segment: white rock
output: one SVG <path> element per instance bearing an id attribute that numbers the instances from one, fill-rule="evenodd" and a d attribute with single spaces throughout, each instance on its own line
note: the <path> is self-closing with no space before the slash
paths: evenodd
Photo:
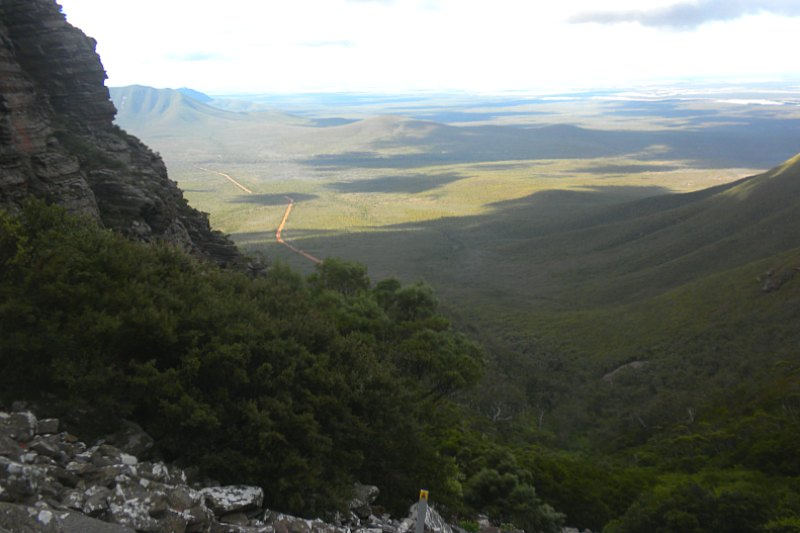
<path id="1" fill-rule="evenodd" d="M 41 523 L 46 526 L 52 521 L 53 517 L 53 513 L 47 510 L 43 510 L 38 513 L 37 517 L 37 521 Z"/>
<path id="2" fill-rule="evenodd" d="M 134 456 L 124 453 L 122 453 L 121 456 L 122 463 L 126 465 L 133 466 L 138 464 L 138 459 Z"/>
<path id="3" fill-rule="evenodd" d="M 218 516 L 238 511 L 243 511 L 261 508 L 263 503 L 264 495 L 263 489 L 253 486 L 237 485 L 235 486 L 213 487 L 205 488 L 199 491 L 209 508 Z"/>

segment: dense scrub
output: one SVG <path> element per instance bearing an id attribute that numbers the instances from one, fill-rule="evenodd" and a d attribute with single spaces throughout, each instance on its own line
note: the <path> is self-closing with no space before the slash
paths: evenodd
<path id="1" fill-rule="evenodd" d="M 262 484 L 272 507 L 309 516 L 341 506 L 354 479 L 380 486 L 384 507 L 401 514 L 421 486 L 430 489 L 440 509 L 463 520 L 482 510 L 498 521 L 534 531 L 558 531 L 561 523 L 614 532 L 663 531 L 800 531 L 800 370 L 792 347 L 795 281 L 760 301 L 735 285 L 762 270 L 763 265 L 686 289 L 719 312 L 715 315 L 696 303 L 683 313 L 677 305 L 652 317 L 674 340 L 661 355 L 651 350 L 648 371 L 604 381 L 607 361 L 574 358 L 580 344 L 602 346 L 585 326 L 571 328 L 570 346 L 541 346 L 522 361 L 494 349 L 487 375 L 479 382 L 486 363 L 480 349 L 451 327 L 427 286 L 386 280 L 373 285 L 360 265 L 329 259 L 312 275 L 305 278 L 278 264 L 256 279 L 203 264 L 167 246 L 135 244 L 57 209 L 32 202 L 19 216 L 0 215 L 0 402 L 29 398 L 63 410 L 63 416 L 104 431 L 122 415 L 144 424 L 166 456 L 195 465 L 222 481 Z M 653 389 L 668 385 L 659 367 L 679 369 L 686 386 L 675 389 L 662 417 L 648 399 Z M 703 374 L 703 347 L 712 335 L 716 354 L 727 347 L 738 356 L 712 365 L 716 372 Z M 632 322 L 642 344 L 655 329 L 644 310 Z M 770 333 L 748 348 L 731 349 L 754 328 Z M 742 297 L 757 303 L 760 319 L 747 325 Z M 596 407 L 570 419 L 571 403 Z M 616 353 L 636 349 L 619 342 Z M 680 303 L 682 291 L 670 297 Z M 717 286 L 732 287 L 725 295 Z"/>
<path id="2" fill-rule="evenodd" d="M 222 481 L 263 485 L 269 506 L 307 516 L 332 511 L 344 503 L 355 480 L 380 486 L 382 505 L 400 515 L 423 486 L 430 489 L 441 511 L 462 516 L 486 509 L 498 519 L 546 531 L 558 531 L 562 516 L 538 500 L 529 473 L 482 460 L 480 464 L 464 460 L 466 451 L 480 435 L 453 396 L 475 384 L 484 370 L 483 352 L 440 315 L 431 289 L 421 284 L 403 286 L 392 278 L 372 285 L 363 266 L 328 259 L 307 279 L 278 264 L 256 279 L 200 262 L 168 246 L 133 243 L 92 223 L 39 203 L 29 203 L 17 218 L 0 213 L 0 402 L 27 399 L 48 403 L 48 408 L 90 430 L 105 431 L 121 417 L 134 419 L 156 438 L 161 452 Z"/>
<path id="3" fill-rule="evenodd" d="M 0 222 L 0 389 L 1 401 L 25 398 L 59 404 L 69 413 L 84 413 L 83 422 L 93 420 L 98 428 L 119 417 L 134 418 L 155 436 L 164 454 L 201 467 L 220 480 L 263 484 L 271 506 L 298 513 L 329 511 L 340 505 L 354 479 L 381 486 L 384 504 L 397 510 L 409 504 L 420 487 L 428 486 L 440 500 L 457 508 L 462 500 L 458 468 L 453 458 L 442 455 L 437 438 L 452 422 L 451 394 L 475 383 L 482 370 L 482 351 L 454 330 L 438 312 L 431 290 L 421 285 L 403 286 L 392 280 L 372 286 L 363 267 L 328 260 L 316 274 L 306 279 L 278 264 L 258 279 L 202 264 L 168 246 L 134 244 L 85 220 L 68 216 L 58 209 L 31 203 L 17 219 L 3 215 Z"/>
<path id="4" fill-rule="evenodd" d="M 798 531 L 797 518 L 800 514 L 800 364 L 800 306 L 800 250 L 794 249 L 739 267 L 714 273 L 661 295 L 632 304 L 529 315 L 526 321 L 509 319 L 506 328 L 529 332 L 529 336 L 495 360 L 494 381 L 504 383 L 494 409 L 509 416 L 494 423 L 504 443 L 514 442 L 519 463 L 532 473 L 539 496 L 566 514 L 568 524 L 612 531 Z M 488 413 L 485 404 L 475 406 Z"/>

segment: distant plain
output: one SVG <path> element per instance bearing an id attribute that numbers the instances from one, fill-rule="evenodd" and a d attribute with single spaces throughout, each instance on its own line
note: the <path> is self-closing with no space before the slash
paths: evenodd
<path id="1" fill-rule="evenodd" d="M 504 251 L 529 231 L 535 234 L 561 227 L 595 209 L 650 196 L 695 191 L 758 173 L 795 154 L 800 136 L 800 92 L 784 87 L 765 86 L 744 88 L 669 89 L 534 96 L 406 95 L 257 95 L 193 99 L 180 92 L 135 88 L 114 89 L 113 95 L 120 112 L 117 122 L 159 151 L 192 205 L 211 214 L 212 225 L 230 235 L 243 247 L 307 270 L 311 265 L 275 242 L 274 232 L 282 217 L 286 194 L 297 203 L 283 236 L 319 257 L 332 256 L 363 262 L 376 279 L 391 275 L 407 280 L 426 279 L 451 298 L 467 291 L 499 291 L 498 297 L 520 298 L 520 287 L 488 289 L 514 273 L 514 262 L 543 259 L 549 250 L 520 258 Z M 257 194 L 247 195 L 220 176 L 197 167 L 230 174 Z M 454 271 L 480 271 L 452 291 L 448 289 L 464 277 Z M 554 291 L 530 283 L 523 290 L 532 294 Z"/>
<path id="2" fill-rule="evenodd" d="M 708 390 L 725 390 L 747 374 L 753 386 L 776 379 L 770 363 L 783 358 L 784 323 L 769 302 L 758 297 L 760 271 L 797 262 L 800 225 L 795 222 L 798 160 L 781 173 L 738 182 L 782 163 L 800 151 L 800 88 L 768 85 L 745 88 L 659 89 L 563 95 L 484 97 L 462 95 L 386 96 L 364 95 L 266 95 L 189 99 L 182 92 L 135 87 L 112 90 L 120 124 L 159 151 L 192 205 L 209 213 L 213 226 L 229 234 L 247 252 L 311 273 L 315 265 L 274 240 L 289 196 L 296 202 L 282 237 L 318 258 L 336 257 L 365 264 L 373 281 L 392 276 L 406 282 L 423 281 L 433 285 L 443 308 L 459 327 L 486 347 L 491 368 L 479 394 L 468 399 L 479 411 L 525 413 L 567 447 L 625 441 L 647 420 L 650 433 L 686 411 L 709 401 Z M 610 387 L 603 377 L 639 360 L 649 361 L 648 371 Z M 704 373 L 719 361 L 721 349 L 731 361 L 709 379 Z M 253 192 L 249 195 L 215 172 L 226 173 Z M 792 290 L 782 290 L 779 301 L 792 301 Z M 765 341 L 747 351 L 753 338 Z M 604 415 L 589 415 L 602 404 Z M 763 362 L 753 370 L 754 356 Z"/>

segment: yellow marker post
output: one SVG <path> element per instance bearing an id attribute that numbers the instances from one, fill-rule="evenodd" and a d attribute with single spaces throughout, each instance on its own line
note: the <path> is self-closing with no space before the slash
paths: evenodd
<path id="1" fill-rule="evenodd" d="M 428 490 L 421 489 L 419 495 L 419 501 L 417 507 L 417 517 L 416 524 L 415 533 L 424 533 L 424 528 L 427 516 L 428 506 L 428 498 L 429 494 Z"/>

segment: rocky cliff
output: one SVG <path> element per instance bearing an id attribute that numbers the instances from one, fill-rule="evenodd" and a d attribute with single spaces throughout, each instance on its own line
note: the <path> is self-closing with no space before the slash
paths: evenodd
<path id="1" fill-rule="evenodd" d="M 138 140 L 112 124 L 116 112 L 104 83 L 106 75 L 95 49 L 96 42 L 68 23 L 55 0 L 0 0 L 0 208 L 14 210 L 26 197 L 34 196 L 62 205 L 70 211 L 87 214 L 106 227 L 143 241 L 164 240 L 224 265 L 238 260 L 236 248 L 225 236 L 211 230 L 206 215 L 190 207 L 175 183 L 168 179 L 166 168 L 161 158 Z"/>

